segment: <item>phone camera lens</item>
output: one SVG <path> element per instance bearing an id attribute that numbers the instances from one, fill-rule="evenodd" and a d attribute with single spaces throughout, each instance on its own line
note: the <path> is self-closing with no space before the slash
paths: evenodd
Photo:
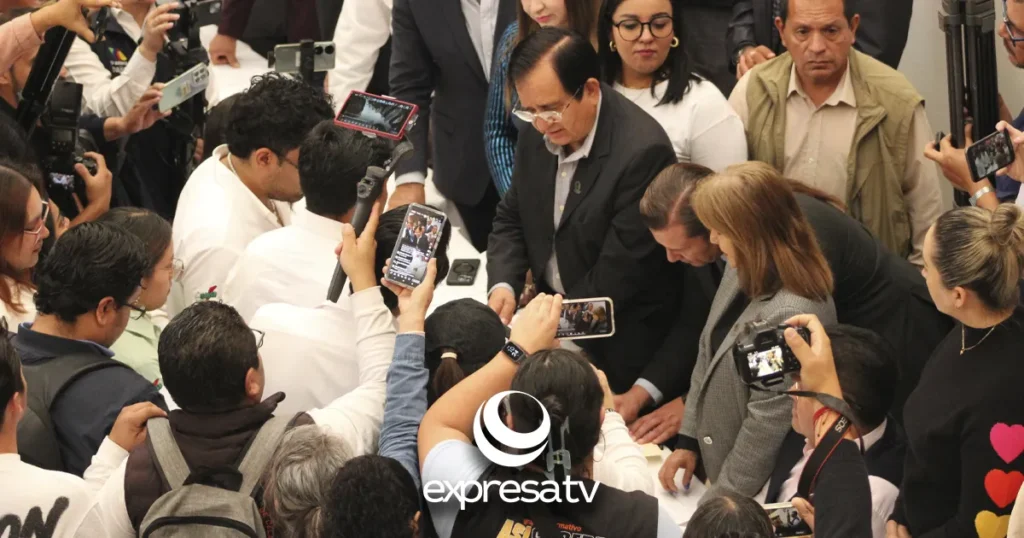
<path id="1" fill-rule="evenodd" d="M 334 46 L 327 46 L 325 49 L 326 54 L 330 55 L 334 54 L 335 50 Z"/>
<path id="2" fill-rule="evenodd" d="M 318 55 L 323 54 L 324 50 L 322 46 L 318 46 L 316 47 L 315 48 L 315 53 Z"/>

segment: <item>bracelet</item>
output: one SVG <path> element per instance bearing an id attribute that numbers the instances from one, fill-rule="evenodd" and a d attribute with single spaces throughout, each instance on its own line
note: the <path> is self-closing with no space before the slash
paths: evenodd
<path id="1" fill-rule="evenodd" d="M 969 201 L 971 206 L 976 206 L 981 197 L 989 193 L 993 192 L 992 187 L 986 185 L 980 189 L 973 195 L 970 197 Z"/>

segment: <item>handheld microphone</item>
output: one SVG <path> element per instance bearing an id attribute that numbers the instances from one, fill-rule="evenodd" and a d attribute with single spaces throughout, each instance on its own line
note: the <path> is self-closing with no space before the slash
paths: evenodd
<path id="1" fill-rule="evenodd" d="M 374 205 L 378 199 L 386 183 L 387 178 L 392 174 L 399 161 L 413 150 L 413 145 L 407 141 L 403 141 L 396 146 L 392 153 L 390 158 L 385 164 L 385 168 L 374 166 L 368 168 L 366 174 L 357 187 L 357 198 L 351 223 L 354 229 L 356 237 L 361 235 L 368 221 Z M 347 280 L 347 276 L 339 261 L 337 265 L 328 290 L 327 299 L 333 302 L 337 302 L 339 298 Z"/>

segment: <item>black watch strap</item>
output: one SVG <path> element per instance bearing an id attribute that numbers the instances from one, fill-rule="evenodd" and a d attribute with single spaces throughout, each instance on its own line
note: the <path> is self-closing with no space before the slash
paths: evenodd
<path id="1" fill-rule="evenodd" d="M 505 354 L 517 364 L 520 364 L 528 355 L 525 350 L 510 340 L 505 343 L 502 350 Z"/>

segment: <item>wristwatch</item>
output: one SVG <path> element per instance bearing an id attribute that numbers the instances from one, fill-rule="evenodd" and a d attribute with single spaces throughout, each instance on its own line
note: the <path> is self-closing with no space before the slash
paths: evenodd
<path id="1" fill-rule="evenodd" d="M 986 185 L 980 189 L 973 195 L 969 199 L 971 206 L 977 206 L 978 200 L 983 196 L 993 191 L 992 187 Z"/>
<path id="2" fill-rule="evenodd" d="M 525 350 L 518 345 L 511 341 L 507 341 L 502 349 L 505 354 L 518 365 L 528 356 Z"/>

